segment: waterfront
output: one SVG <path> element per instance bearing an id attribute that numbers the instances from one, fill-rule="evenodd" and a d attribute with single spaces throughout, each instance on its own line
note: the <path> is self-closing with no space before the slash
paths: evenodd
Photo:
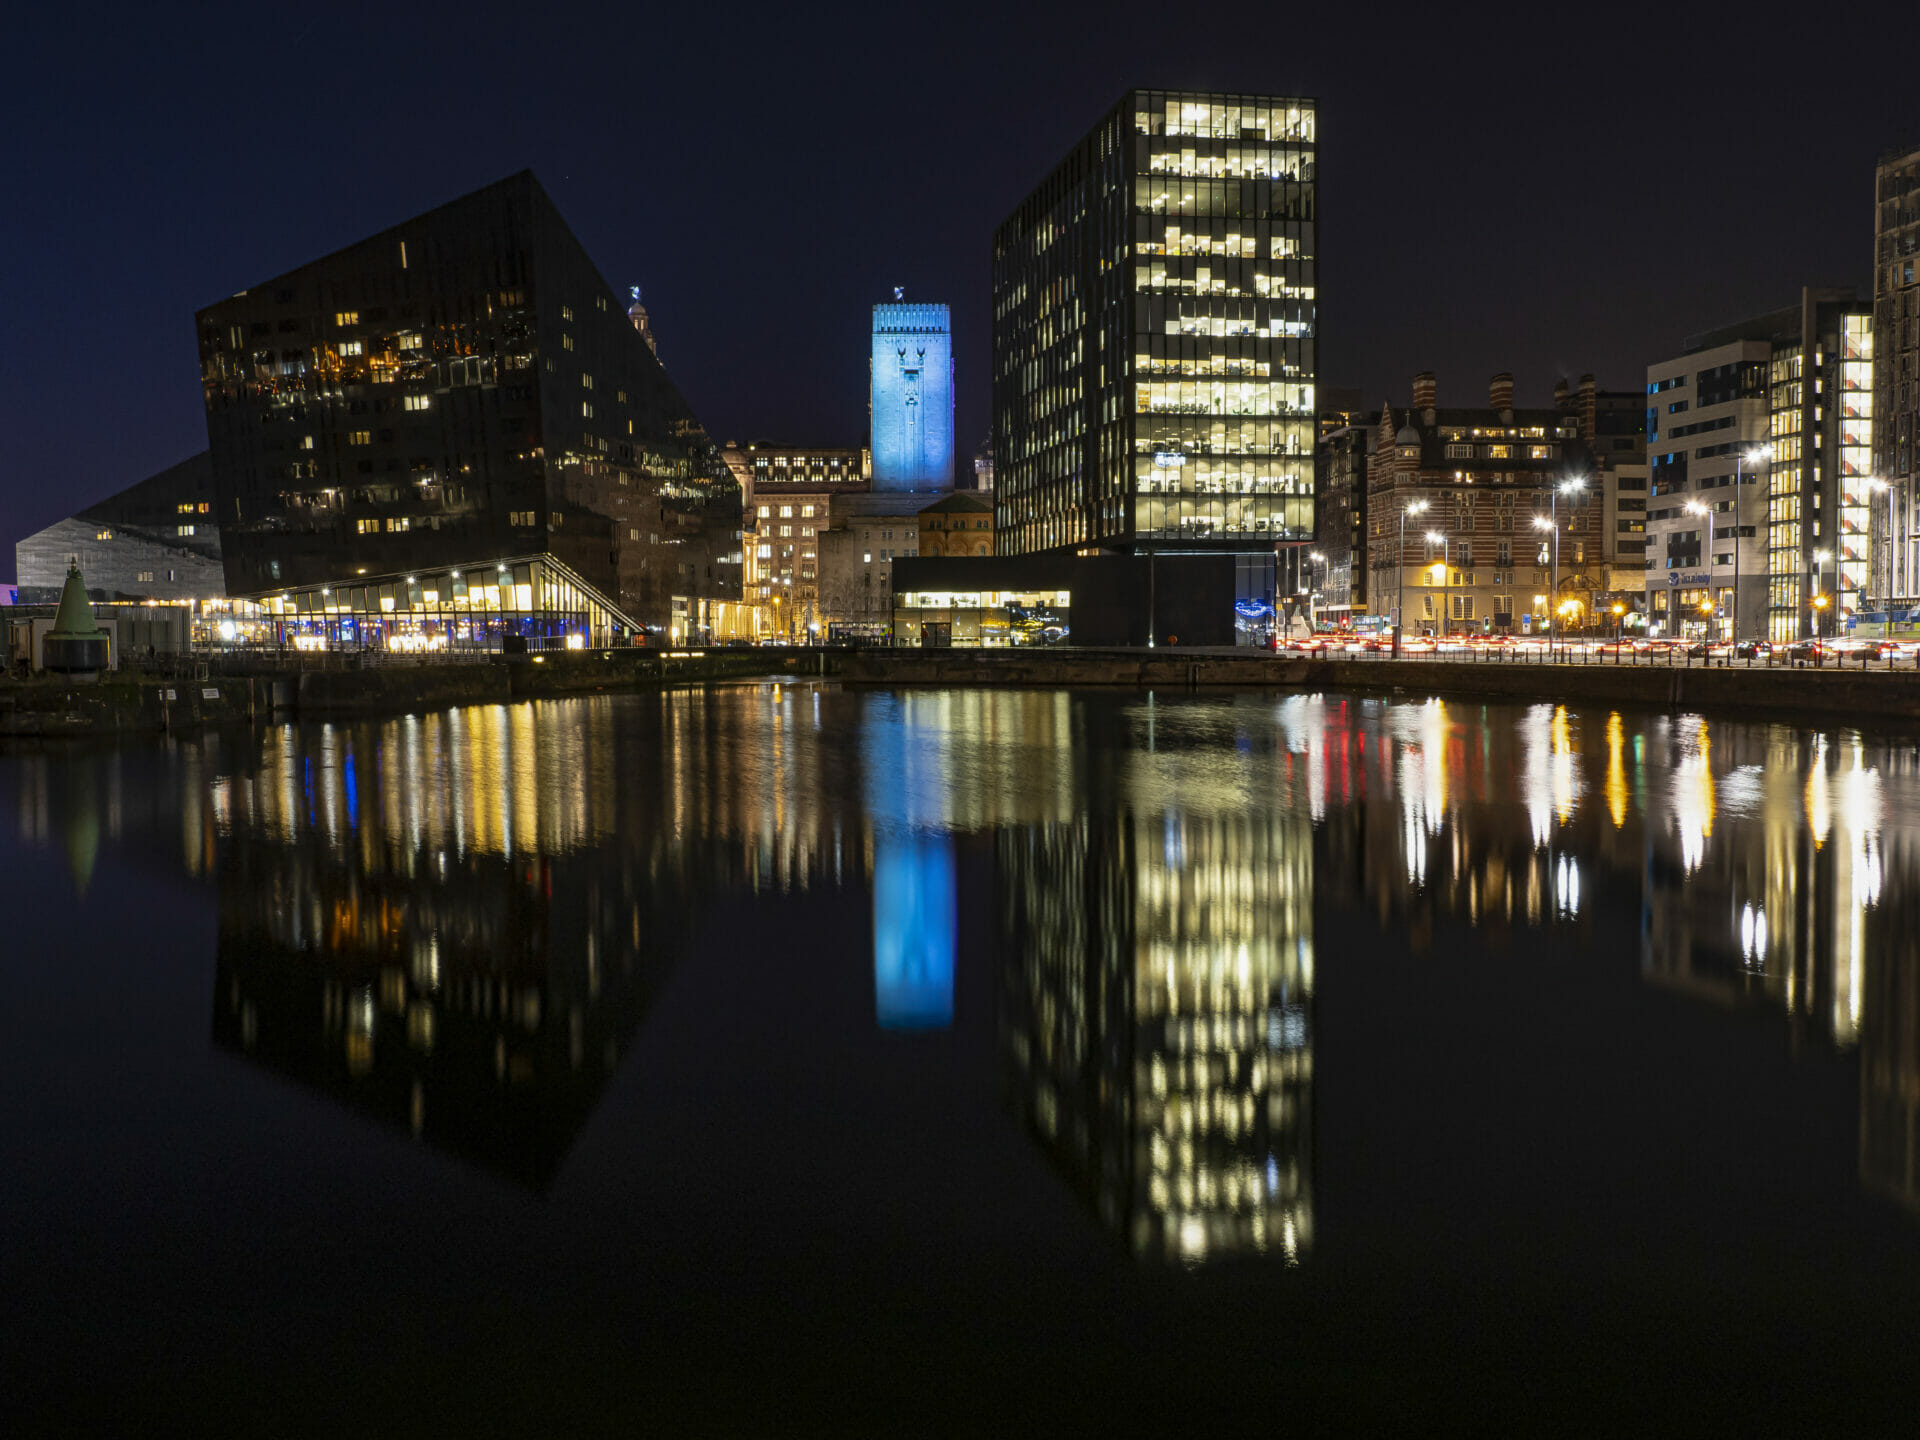
<path id="1" fill-rule="evenodd" d="M 672 1417 L 688 1429 L 753 1415 L 781 1429 L 927 1430 L 956 1409 L 1014 1428 L 1271 1411 L 1370 1422 L 1440 1406 L 1493 1425 L 1521 1410 L 1830 1421 L 1875 1405 L 1904 1377 L 1919 1279 L 1920 958 L 1914 940 L 1920 773 L 1910 737 L 1610 709 L 1313 695 L 871 690 L 800 683 L 484 706 L 388 720 L 290 725 L 0 757 L 0 816 L 14 933 L 5 1039 L 7 1386 L 34 1426 L 104 1433 L 131 1414 L 249 1412 L 277 1430 L 381 1418 L 397 1431 L 511 1416 L 542 1429 Z"/>

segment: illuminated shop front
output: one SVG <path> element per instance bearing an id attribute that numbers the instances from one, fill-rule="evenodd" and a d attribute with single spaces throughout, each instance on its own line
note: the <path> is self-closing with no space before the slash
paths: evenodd
<path id="1" fill-rule="evenodd" d="M 892 645 L 914 647 L 1000 647 L 1042 645 L 1112 646 L 1163 645 L 1233 645 L 1236 637 L 1236 601 L 1258 592 L 1271 609 L 1273 592 L 1272 556 L 1253 557 L 1255 564 L 1228 553 L 1145 556 L 905 556 L 892 565 Z M 1264 582 L 1264 591 L 1248 591 L 1245 574 Z"/>
<path id="2" fill-rule="evenodd" d="M 1065 589 L 1005 590 L 909 590 L 896 595 L 893 627 L 896 644 L 979 647 L 1058 644 L 1068 640 L 1071 592 Z"/>
<path id="3" fill-rule="evenodd" d="M 635 644 L 640 628 L 576 573 L 551 556 L 539 555 L 461 567 L 354 579 L 337 585 L 291 590 L 259 600 L 260 617 L 272 627 L 265 641 L 299 649 L 362 649 L 401 652 L 582 649 Z"/>

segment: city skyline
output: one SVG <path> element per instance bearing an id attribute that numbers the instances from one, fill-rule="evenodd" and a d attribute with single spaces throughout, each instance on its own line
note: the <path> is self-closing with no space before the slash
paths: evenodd
<path id="1" fill-rule="evenodd" d="M 714 438 L 857 443 L 865 422 L 864 312 L 894 287 L 953 306 L 958 449 L 968 455 L 987 431 L 989 235 L 1053 161 L 1128 86 L 1161 84 L 1316 95 L 1335 164 L 1328 172 L 1325 384 L 1358 384 L 1368 405 L 1403 375 L 1427 367 L 1468 374 L 1512 367 L 1527 404 L 1557 375 L 1592 368 L 1606 387 L 1628 386 L 1689 335 L 1765 309 L 1805 282 L 1870 286 L 1874 162 L 1915 134 L 1878 56 L 1791 137 L 1718 150 L 1719 188 L 1659 162 L 1644 111 L 1658 105 L 1661 133 L 1688 133 L 1739 103 L 1768 56 L 1766 35 L 1715 36 L 1717 62 L 1672 88 L 1654 55 L 1630 64 L 1570 19 L 1536 22 L 1493 57 L 1477 31 L 1397 48 L 1388 27 L 1263 20 L 1139 56 L 1144 10 L 1092 29 L 1074 17 L 1022 18 L 1018 51 L 996 48 L 989 16 L 963 36 L 930 18 L 901 31 L 821 33 L 782 13 L 720 33 L 691 18 L 649 29 L 647 52 L 711 50 L 743 85 L 812 65 L 813 123 L 782 129 L 780 156 L 752 161 L 765 121 L 692 105 L 693 68 L 648 64 L 640 86 L 629 46 L 578 43 L 613 29 L 590 14 L 529 37 L 479 11 L 460 66 L 436 65 L 445 38 L 431 16 L 392 18 L 376 47 L 294 16 L 234 27 L 143 14 L 81 36 L 56 16 L 27 29 L 17 132 L 37 136 L 13 189 L 26 224 L 0 239 L 25 287 L 6 391 L 12 461 L 0 479 L 13 541 L 202 448 L 189 317 L 244 277 L 267 277 L 528 165 L 541 175 L 615 286 L 639 285 L 687 399 Z M 210 164 L 206 130 L 255 77 L 336 99 L 239 136 Z M 858 85 L 903 44 L 920 48 L 930 77 L 915 127 L 874 126 Z M 504 121 L 395 146 L 395 115 L 453 113 L 462 95 L 519 91 Z M 736 222 L 742 166 L 758 176 L 758 195 L 810 237 L 854 207 L 853 238 L 769 246 L 763 227 Z M 1792 173 L 1801 203 L 1762 210 L 1734 199 L 1762 193 Z M 1677 54 L 1707 22 L 1669 17 L 1661 37 Z M 115 334 L 120 383 L 102 388 L 96 370 L 106 334 Z M 1729 212 L 1764 230 L 1721 249 Z M 756 355 L 757 383 L 739 384 L 741 352 Z M 1459 76 L 1496 72 L 1499 85 L 1464 87 Z"/>

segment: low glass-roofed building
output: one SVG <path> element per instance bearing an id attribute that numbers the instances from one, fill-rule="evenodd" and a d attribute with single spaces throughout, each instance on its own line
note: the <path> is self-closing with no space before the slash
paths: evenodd
<path id="1" fill-rule="evenodd" d="M 549 554 L 536 554 L 473 566 L 356 578 L 348 584 L 292 589 L 260 600 L 261 621 L 272 629 L 262 639 L 296 649 L 356 649 L 400 652 L 580 649 L 632 644 L 641 627 L 569 567 Z"/>

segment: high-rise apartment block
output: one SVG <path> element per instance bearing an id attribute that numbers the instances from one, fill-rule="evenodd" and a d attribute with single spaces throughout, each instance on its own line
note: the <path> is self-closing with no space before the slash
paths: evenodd
<path id="1" fill-rule="evenodd" d="M 993 435 L 997 547 L 1000 553 L 1194 551 L 1245 554 L 1252 585 L 1272 601 L 1276 543 L 1312 540 L 1317 357 L 1316 107 L 1311 99 L 1137 89 L 1126 94 L 996 230 L 993 251 Z"/>
<path id="2" fill-rule="evenodd" d="M 1916 509 L 1916 491 L 1920 486 L 1920 147 L 1888 156 L 1877 165 L 1874 303 L 1871 358 L 1876 366 L 1872 413 L 1878 439 L 1874 449 L 1875 476 L 1891 488 L 1888 514 L 1876 505 L 1873 512 L 1877 577 L 1872 587 L 1877 596 L 1910 603 L 1920 594 L 1920 510 Z"/>
<path id="3" fill-rule="evenodd" d="M 898 302 L 873 306 L 870 382 L 870 415 L 874 489 L 883 493 L 951 490 L 954 477 L 954 398 L 950 316 L 947 305 Z"/>
<path id="4" fill-rule="evenodd" d="M 630 295 L 617 293 L 600 274 L 531 172 L 522 172 L 202 309 L 197 322 L 215 495 L 229 592 L 248 597 L 310 590 L 310 603 L 352 608 L 358 634 L 383 626 L 382 616 L 443 611 L 460 631 L 479 623 L 471 576 L 506 573 L 514 584 L 574 606 L 584 584 L 637 627 L 697 636 L 716 607 L 739 600 L 739 494 L 716 448 L 660 365 Z M 364 596 L 341 591 L 365 576 Z"/>
<path id="5" fill-rule="evenodd" d="M 1868 593 L 1871 516 L 1885 507 L 1873 504 L 1873 343 L 1870 306 L 1848 289 L 1805 289 L 1794 306 L 1689 339 L 1680 355 L 1648 369 L 1647 436 L 1652 481 L 1647 521 L 1649 618 L 1665 632 L 1789 641 L 1816 633 L 1837 635 Z"/>

